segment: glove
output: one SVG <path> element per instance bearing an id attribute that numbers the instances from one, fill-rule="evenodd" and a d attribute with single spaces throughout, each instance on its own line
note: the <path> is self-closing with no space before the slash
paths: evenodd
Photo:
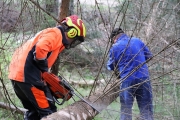
<path id="1" fill-rule="evenodd" d="M 42 73 L 47 72 L 48 72 L 48 66 L 47 59 L 43 60 L 34 59 L 38 68 L 39 68 Z"/>

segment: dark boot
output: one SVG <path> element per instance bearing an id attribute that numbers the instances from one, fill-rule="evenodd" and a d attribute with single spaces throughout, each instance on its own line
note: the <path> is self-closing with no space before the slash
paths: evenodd
<path id="1" fill-rule="evenodd" d="M 33 111 L 27 111 L 24 115 L 24 120 L 40 120 L 40 118 L 37 112 Z"/>

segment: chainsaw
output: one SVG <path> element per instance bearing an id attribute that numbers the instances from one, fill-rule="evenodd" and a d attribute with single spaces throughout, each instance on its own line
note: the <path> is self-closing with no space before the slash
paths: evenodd
<path id="1" fill-rule="evenodd" d="M 52 73 L 46 72 L 45 71 L 42 75 L 42 76 L 44 80 L 47 84 L 47 85 L 52 93 L 54 101 L 59 105 L 65 104 L 64 103 L 64 102 L 69 100 L 72 96 L 73 98 L 73 95 L 77 96 L 79 98 L 90 106 L 95 110 L 99 112 L 101 112 L 97 110 L 97 109 L 84 99 L 81 97 L 76 93 L 74 91 L 67 81 L 62 77 L 61 76 L 57 76 Z M 57 99 L 62 99 L 62 101 L 61 102 Z"/>

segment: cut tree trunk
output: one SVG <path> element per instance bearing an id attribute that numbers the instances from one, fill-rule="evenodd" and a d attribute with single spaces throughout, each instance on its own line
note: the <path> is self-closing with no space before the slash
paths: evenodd
<path id="1" fill-rule="evenodd" d="M 86 103 L 83 101 L 81 100 L 76 102 L 71 105 L 67 106 L 67 107 L 56 112 L 50 115 L 45 118 L 41 119 L 44 120 L 91 120 L 99 113 L 91 107 Z M 87 98 L 83 98 L 87 101 L 93 106 L 100 112 L 105 109 L 109 105 L 118 97 L 119 93 L 119 85 L 116 84 L 116 87 L 112 87 L 112 85 L 110 85 L 107 87 L 107 91 L 109 91 L 105 96 L 104 93 L 106 92 L 100 91 L 99 91 L 92 95 Z M 111 87 L 112 89 L 110 90 Z M 100 99 L 97 99 L 98 98 Z"/>

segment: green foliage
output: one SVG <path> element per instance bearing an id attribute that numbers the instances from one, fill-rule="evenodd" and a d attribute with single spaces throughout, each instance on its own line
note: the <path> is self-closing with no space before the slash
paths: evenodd
<path id="1" fill-rule="evenodd" d="M 119 120 L 120 112 L 120 103 L 117 101 L 119 101 L 119 97 L 112 103 L 104 110 L 93 119 L 96 120 L 111 120 L 109 119 L 114 120 Z"/>
<path id="2" fill-rule="evenodd" d="M 14 111 L 5 110 L 0 108 L 0 116 L 1 120 L 23 120 L 23 115 L 17 114 L 16 112 L 16 114 L 12 112 Z"/>
<path id="3" fill-rule="evenodd" d="M 165 80 L 165 79 L 159 84 L 163 83 L 162 84 L 161 86 L 154 86 L 154 92 L 153 90 L 154 96 L 153 94 L 154 98 L 153 97 L 154 101 L 154 112 L 157 116 L 155 117 L 159 120 L 164 119 L 169 116 L 170 116 L 176 120 L 179 120 L 180 116 L 179 111 L 180 111 L 179 109 L 180 105 L 178 101 L 180 100 L 180 94 L 179 89 L 180 91 L 180 86 L 177 84 L 175 84 L 171 83 L 170 79 Z M 164 116 L 164 118 L 162 118 L 160 117 Z"/>
<path id="4" fill-rule="evenodd" d="M 7 78 L 7 73 L 8 75 L 7 68 L 9 64 L 11 59 L 12 53 L 10 50 L 14 50 L 14 49 L 17 45 L 16 43 L 15 45 L 13 34 L 7 33 L 3 33 L 2 35 L 1 33 L 0 44 L 0 48 L 2 48 L 0 51 L 1 56 L 0 59 L 1 74 L 5 77 L 3 78 Z"/>

